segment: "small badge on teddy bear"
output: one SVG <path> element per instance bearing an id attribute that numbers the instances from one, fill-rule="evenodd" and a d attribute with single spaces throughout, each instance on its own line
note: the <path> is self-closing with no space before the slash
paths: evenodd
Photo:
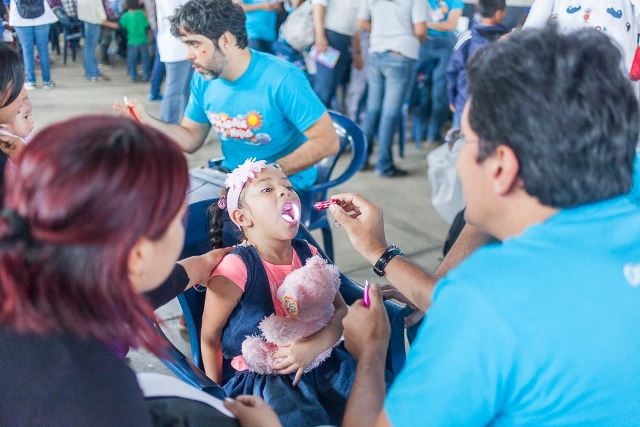
<path id="1" fill-rule="evenodd" d="M 297 317 L 299 312 L 298 307 L 298 301 L 291 297 L 287 296 L 285 296 L 284 303 L 285 309 L 289 316 L 295 318 Z"/>

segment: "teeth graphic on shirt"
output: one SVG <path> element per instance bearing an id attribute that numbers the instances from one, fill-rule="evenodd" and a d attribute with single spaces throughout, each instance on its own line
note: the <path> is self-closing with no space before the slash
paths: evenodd
<path id="1" fill-rule="evenodd" d="M 257 133 L 257 131 L 264 126 L 264 120 L 262 114 L 252 110 L 245 115 L 238 115 L 233 117 L 225 113 L 208 112 L 209 121 L 221 140 L 233 139 L 238 140 L 251 145 L 261 145 L 271 142 L 272 139 L 268 133 Z"/>

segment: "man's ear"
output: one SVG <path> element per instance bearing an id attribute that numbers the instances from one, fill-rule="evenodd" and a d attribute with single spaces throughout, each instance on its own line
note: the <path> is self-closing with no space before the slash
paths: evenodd
<path id="1" fill-rule="evenodd" d="M 520 181 L 519 176 L 520 166 L 519 161 L 514 151 L 509 147 L 505 145 L 501 145 L 496 148 L 494 153 L 484 161 L 489 161 L 490 171 L 492 175 L 493 187 L 495 195 L 505 195 L 520 187 Z"/>
<path id="2" fill-rule="evenodd" d="M 221 50 L 226 51 L 230 46 L 235 45 L 236 41 L 235 37 L 228 31 L 227 31 L 222 34 L 218 40 L 218 44 Z"/>
<path id="3" fill-rule="evenodd" d="M 231 214 L 231 218 L 235 224 L 237 224 L 243 227 L 250 227 L 253 225 L 253 221 L 250 212 L 247 212 L 243 209 L 235 209 Z"/>

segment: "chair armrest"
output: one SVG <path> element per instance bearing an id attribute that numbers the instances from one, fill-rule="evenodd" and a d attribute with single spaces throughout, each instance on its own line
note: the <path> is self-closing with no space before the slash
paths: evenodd
<path id="1" fill-rule="evenodd" d="M 226 396 L 222 388 L 212 380 L 206 376 L 206 374 L 192 363 L 183 353 L 176 348 L 166 336 L 158 324 L 154 322 L 154 326 L 156 330 L 166 343 L 165 354 L 159 359 L 173 374 L 183 381 L 211 395 L 223 400 Z"/>

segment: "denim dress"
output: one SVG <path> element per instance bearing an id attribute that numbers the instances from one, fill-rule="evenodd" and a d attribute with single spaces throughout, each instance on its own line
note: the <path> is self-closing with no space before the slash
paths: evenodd
<path id="1" fill-rule="evenodd" d="M 323 424 L 339 425 L 345 410 L 348 395 L 355 377 L 356 362 L 342 346 L 334 348 L 330 357 L 318 367 L 303 375 L 297 386 L 291 385 L 296 375 L 263 375 L 248 371 L 234 371 L 229 362 L 235 357 L 241 355 L 241 346 L 246 336 L 260 335 L 259 324 L 262 319 L 275 313 L 266 272 L 254 246 L 241 246 L 231 252 L 241 257 L 247 268 L 247 280 L 244 293 L 231 315 L 222 335 L 221 346 L 224 356 L 224 390 L 228 396 L 233 397 L 244 394 L 261 396 L 275 410 L 284 426 L 315 426 Z M 292 240 L 293 247 L 303 265 L 312 255 L 306 240 Z"/>

